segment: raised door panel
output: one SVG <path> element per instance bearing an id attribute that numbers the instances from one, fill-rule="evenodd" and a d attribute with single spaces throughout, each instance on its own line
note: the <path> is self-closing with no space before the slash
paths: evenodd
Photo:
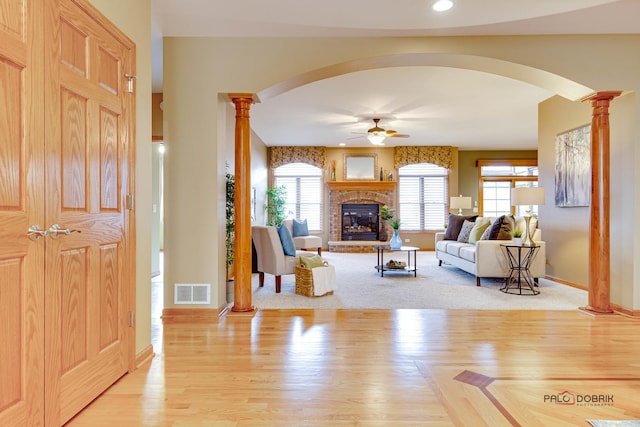
<path id="1" fill-rule="evenodd" d="M 87 128 L 88 100 L 84 97 L 63 88 L 60 93 L 61 103 L 61 111 L 65 112 L 64 116 L 61 121 L 61 159 L 60 157 L 62 176 L 61 182 L 62 204 L 62 210 L 87 210 L 87 185 L 88 179 L 87 156 Z"/>
<path id="2" fill-rule="evenodd" d="M 42 140 L 43 136 L 42 117 L 44 112 L 41 102 L 43 91 L 42 12 L 27 0 L 0 0 L 0 307 L 0 425 L 35 426 L 42 425 L 43 417 L 44 362 L 43 358 L 44 326 L 44 238 L 30 239 L 27 235 L 30 225 L 38 225 L 44 229 Z"/>
<path id="3" fill-rule="evenodd" d="M 111 211 L 119 212 L 121 208 L 120 202 L 121 186 L 121 165 L 119 148 L 122 144 L 119 143 L 120 122 L 118 114 L 105 108 L 100 108 L 100 190 L 101 194 L 100 201 L 100 209 L 102 212 Z"/>
<path id="4" fill-rule="evenodd" d="M 61 370 L 63 375 L 88 359 L 88 338 L 86 321 L 89 295 L 87 272 L 88 258 L 88 251 L 84 248 L 63 251 L 61 255 L 61 275 L 60 282 L 65 284 L 61 290 L 60 308 L 61 322 Z"/>
<path id="5" fill-rule="evenodd" d="M 0 64 L 0 80 L 2 84 L 0 88 L 0 97 L 3 101 L 4 105 L 0 113 L 0 135 L 0 139 L 3 143 L 0 153 L 0 206 L 7 210 L 22 211 L 23 195 L 22 181 L 24 174 L 22 155 L 24 140 L 22 136 L 22 126 L 24 111 L 21 94 L 23 86 L 21 81 L 24 67 L 10 62 L 5 58 Z"/>

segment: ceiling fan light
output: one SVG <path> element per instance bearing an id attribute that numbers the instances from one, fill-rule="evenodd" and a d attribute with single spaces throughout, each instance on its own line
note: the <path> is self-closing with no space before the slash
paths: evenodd
<path id="1" fill-rule="evenodd" d="M 432 6 L 433 10 L 440 12 L 445 11 L 451 9 L 453 5 L 453 1 L 449 0 L 436 0 L 438 1 L 434 2 Z"/>
<path id="2" fill-rule="evenodd" d="M 385 135 L 381 134 L 371 133 L 367 136 L 370 142 L 375 145 L 383 145 L 383 143 L 385 139 Z"/>

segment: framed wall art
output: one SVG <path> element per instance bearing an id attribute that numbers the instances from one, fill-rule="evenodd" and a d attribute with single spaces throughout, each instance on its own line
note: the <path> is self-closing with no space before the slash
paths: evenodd
<path id="1" fill-rule="evenodd" d="M 591 201 L 591 126 L 590 124 L 558 134 L 555 140 L 555 206 L 560 207 L 580 207 L 589 206 Z"/>

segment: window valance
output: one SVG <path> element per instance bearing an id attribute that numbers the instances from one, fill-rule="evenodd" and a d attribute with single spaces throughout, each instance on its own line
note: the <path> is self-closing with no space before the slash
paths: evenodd
<path id="1" fill-rule="evenodd" d="M 269 158 L 269 168 L 276 168 L 289 163 L 305 163 L 310 164 L 319 168 L 324 169 L 326 160 L 326 147 L 313 147 L 291 146 L 276 146 L 268 148 Z"/>
<path id="2" fill-rule="evenodd" d="M 398 146 L 394 148 L 394 166 L 396 169 L 407 165 L 421 163 L 431 163 L 449 169 L 452 167 L 453 163 L 452 157 L 453 149 L 449 146 Z"/>

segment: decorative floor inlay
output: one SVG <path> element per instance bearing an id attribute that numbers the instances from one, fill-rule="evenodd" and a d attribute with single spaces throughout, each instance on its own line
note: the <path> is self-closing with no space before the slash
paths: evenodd
<path id="1" fill-rule="evenodd" d="M 581 378 L 571 377 L 549 377 L 543 378 L 512 376 L 493 377 L 465 369 L 452 379 L 478 388 L 489 401 L 506 419 L 513 426 L 526 425 L 525 419 L 556 419 L 567 422 L 572 419 L 581 419 L 586 422 L 596 414 L 608 419 L 625 421 L 624 425 L 637 425 L 637 419 L 640 415 L 636 399 L 630 396 L 629 388 L 637 390 L 640 395 L 640 378 L 634 377 Z M 621 392 L 621 382 L 624 386 Z"/>

